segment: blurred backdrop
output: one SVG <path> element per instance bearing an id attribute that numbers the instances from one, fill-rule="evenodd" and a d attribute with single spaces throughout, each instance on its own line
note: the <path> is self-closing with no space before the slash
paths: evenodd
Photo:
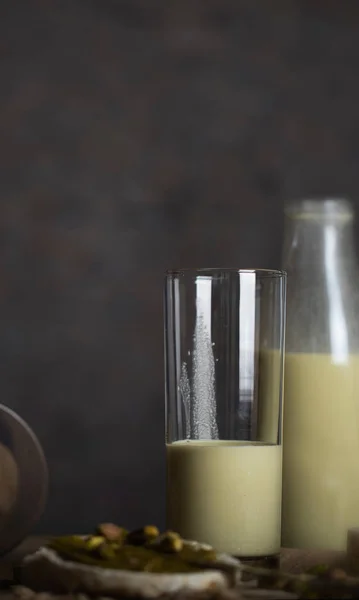
<path id="1" fill-rule="evenodd" d="M 38 529 L 43 532 L 86 531 L 99 521 L 112 519 L 132 527 L 148 522 L 164 523 L 164 413 L 162 336 L 162 286 L 164 269 L 177 266 L 277 267 L 280 263 L 283 201 L 307 195 L 334 194 L 350 196 L 359 207 L 359 4 L 353 1 L 150 0 L 0 0 L 0 401 L 17 410 L 33 426 L 45 449 L 51 473 L 50 497 L 47 509 Z"/>

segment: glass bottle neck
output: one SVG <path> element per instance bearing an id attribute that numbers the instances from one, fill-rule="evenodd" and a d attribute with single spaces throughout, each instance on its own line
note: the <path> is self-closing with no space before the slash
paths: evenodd
<path id="1" fill-rule="evenodd" d="M 285 234 L 283 252 L 283 268 L 288 272 L 287 317 L 287 351 L 293 352 L 330 353 L 336 363 L 345 362 L 350 352 L 359 352 L 358 306 L 357 263 L 354 243 L 353 216 L 351 206 L 340 201 L 304 202 L 294 208 L 290 207 L 286 212 Z"/>
<path id="2" fill-rule="evenodd" d="M 336 206 L 332 206 L 332 210 L 326 209 L 326 202 L 320 203 L 316 202 L 310 203 L 304 202 L 295 209 L 289 209 L 286 213 L 284 241 L 282 263 L 285 270 L 289 273 L 294 269 L 307 268 L 316 269 L 335 268 L 335 266 L 346 266 L 349 270 L 356 267 L 356 259 L 354 242 L 353 215 L 349 204 L 336 201 Z"/>

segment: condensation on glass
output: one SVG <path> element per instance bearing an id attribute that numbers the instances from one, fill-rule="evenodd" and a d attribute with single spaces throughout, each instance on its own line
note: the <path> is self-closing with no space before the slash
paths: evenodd
<path id="1" fill-rule="evenodd" d="M 179 531 L 182 535 L 212 544 L 219 549 L 240 556 L 259 556 L 278 552 L 280 540 L 282 400 L 284 325 L 286 276 L 280 271 L 221 269 L 202 269 L 195 271 L 175 271 L 167 274 L 165 285 L 165 359 L 167 486 L 167 510 L 168 526 Z M 259 532 L 261 519 L 268 521 L 261 537 Z"/>

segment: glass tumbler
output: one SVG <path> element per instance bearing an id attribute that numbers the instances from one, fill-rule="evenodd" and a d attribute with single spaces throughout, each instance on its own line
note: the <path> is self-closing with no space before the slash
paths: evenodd
<path id="1" fill-rule="evenodd" d="M 167 272 L 165 284 L 165 389 L 166 413 L 167 511 L 167 527 L 180 533 L 184 538 L 210 544 L 217 550 L 243 558 L 253 559 L 276 556 L 280 549 L 281 526 L 283 353 L 284 348 L 286 272 L 273 270 L 199 269 Z"/>

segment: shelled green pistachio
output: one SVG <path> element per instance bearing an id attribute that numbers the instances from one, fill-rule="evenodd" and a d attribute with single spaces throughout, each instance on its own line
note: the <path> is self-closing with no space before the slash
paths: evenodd
<path id="1" fill-rule="evenodd" d="M 85 536 L 66 536 L 55 538 L 48 545 L 65 559 L 106 568 L 136 570 L 136 571 L 181 573 L 197 571 L 216 559 L 216 553 L 211 549 L 205 549 L 199 545 L 194 545 L 184 541 L 178 533 L 171 531 L 167 531 L 161 534 L 156 526 L 151 525 L 129 532 L 123 528 L 111 523 L 107 523 L 97 526 L 95 535 Z"/>

